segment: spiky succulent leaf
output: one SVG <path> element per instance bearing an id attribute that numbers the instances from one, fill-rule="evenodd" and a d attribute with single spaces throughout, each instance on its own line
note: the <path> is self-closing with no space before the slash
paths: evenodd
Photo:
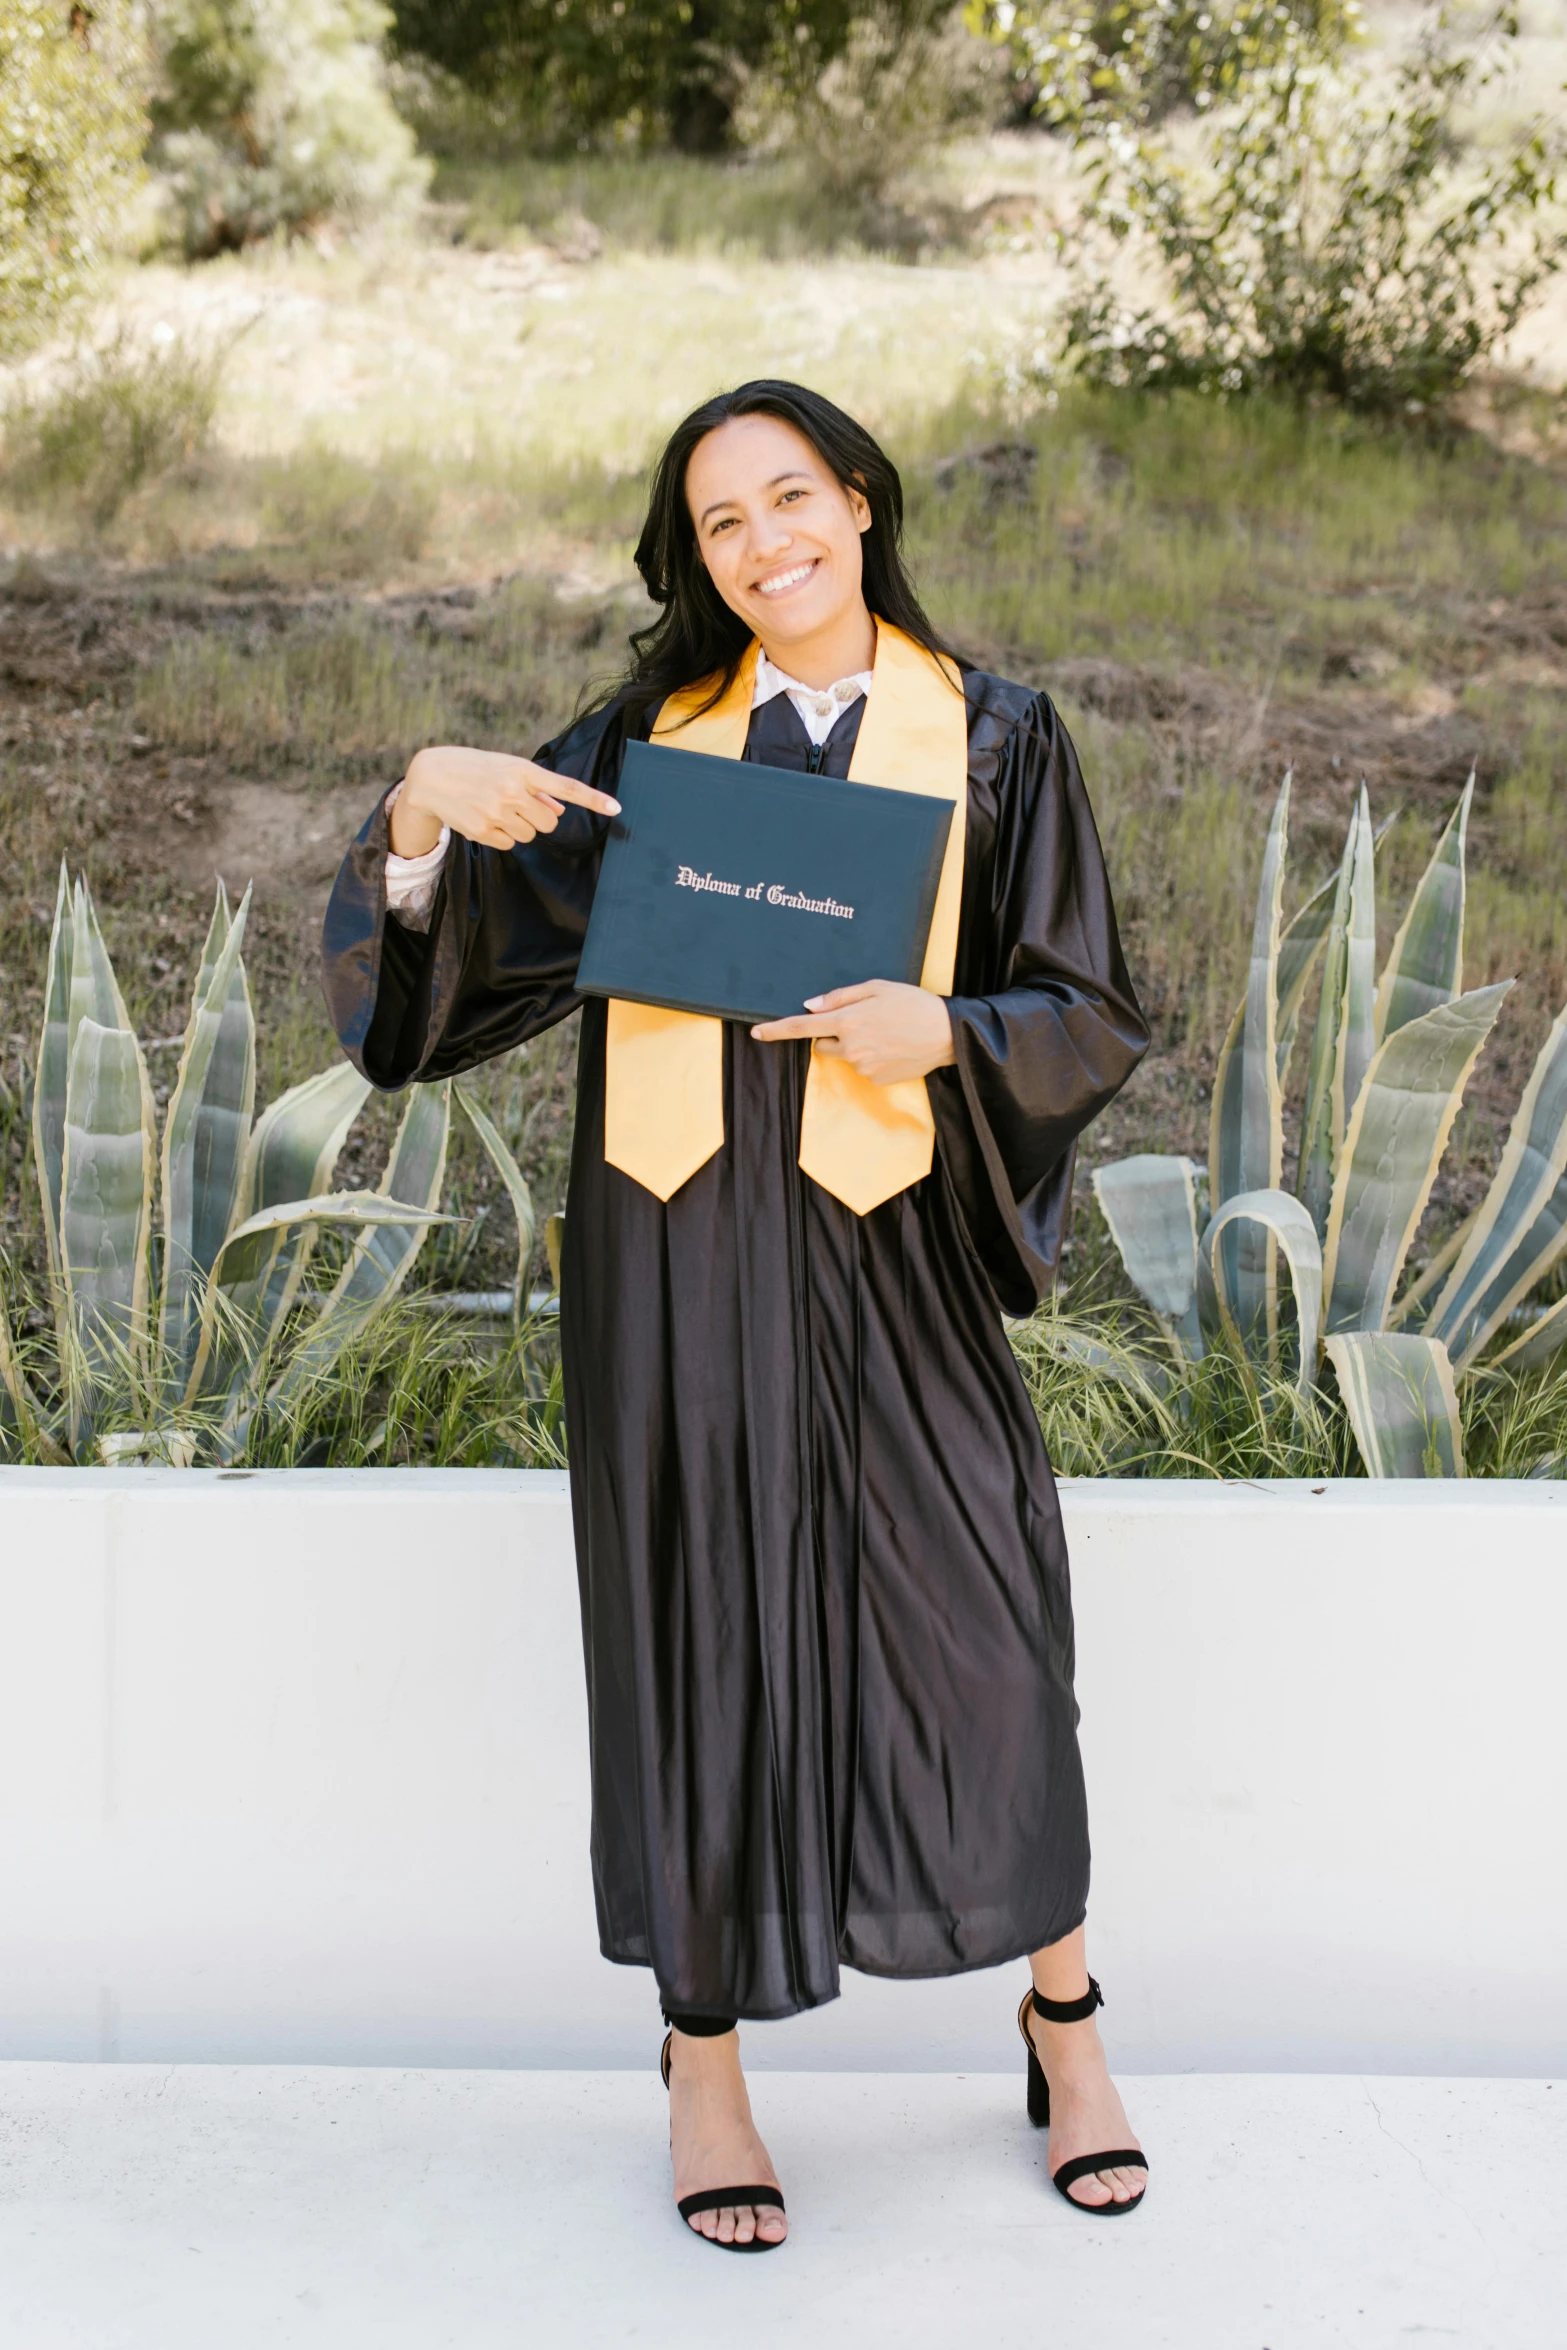
<path id="1" fill-rule="evenodd" d="M 1436 1291 L 1447 1275 L 1461 1252 L 1474 1225 L 1476 1215 L 1472 1212 L 1449 1235 L 1416 1279 L 1404 1291 L 1389 1312 L 1387 1323 L 1389 1329 L 1399 1328 L 1407 1322 L 1419 1326 L 1427 1320 Z"/>
<path id="2" fill-rule="evenodd" d="M 328 1225 L 408 1228 L 453 1222 L 451 1216 L 391 1199 L 381 1192 L 346 1191 L 273 1204 L 233 1229 L 223 1247 L 208 1288 L 189 1396 L 216 1385 L 239 1368 L 241 1377 L 258 1362 L 273 1334 L 273 1324 L 260 1322 L 268 1270 L 272 1263 L 278 1233 L 304 1228 L 314 1231 Z"/>
<path id="3" fill-rule="evenodd" d="M 518 1253 L 513 1302 L 514 1315 L 519 1314 L 525 1301 L 527 1272 L 535 1244 L 536 1220 L 531 1191 L 511 1150 L 481 1105 L 460 1084 L 456 1090 L 458 1101 L 494 1164 L 513 1206 L 517 1232 Z"/>
<path id="4" fill-rule="evenodd" d="M 1467 824 L 1475 786 L 1473 772 L 1418 886 L 1404 921 L 1395 938 L 1377 990 L 1374 1031 L 1378 1042 L 1421 1014 L 1451 1000 L 1461 992 L 1465 903 L 1465 851 Z"/>
<path id="5" fill-rule="evenodd" d="M 1362 785 L 1351 869 L 1346 936 L 1344 991 L 1336 1038 L 1332 1085 L 1334 1131 L 1341 1149 L 1375 1049 L 1375 964 L 1376 942 L 1375 842 L 1367 793 Z"/>
<path id="6" fill-rule="evenodd" d="M 1325 1351 L 1333 1365 L 1352 1430 L 1368 1475 L 1373 1478 L 1455 1477 L 1464 1476 L 1461 1424 L 1453 1372 L 1444 1346 L 1429 1337 L 1380 1332 L 1344 1332 L 1327 1338 Z"/>
<path id="7" fill-rule="evenodd" d="M 1558 1016 L 1530 1074 L 1495 1178 L 1475 1218 L 1466 1243 L 1425 1325 L 1428 1335 L 1443 1338 L 1460 1370 L 1480 1353 L 1510 1312 L 1544 1276 L 1567 1243 L 1567 1010 Z"/>
<path id="8" fill-rule="evenodd" d="M 234 1221 L 244 1176 L 255 1090 L 255 1030 L 241 952 L 250 899 L 249 891 L 210 962 L 203 957 L 174 1092 L 165 1118 L 162 1155 L 164 1251 L 161 1333 L 171 1380 L 182 1394 L 192 1367 L 200 1329 L 203 1291 Z M 227 912 L 221 889 L 208 946 Z"/>
<path id="9" fill-rule="evenodd" d="M 1298 1180 L 1298 1192 L 1312 1216 L 1320 1237 L 1325 1231 L 1337 1154 L 1342 1138 L 1335 1126 L 1334 1076 L 1338 1060 L 1338 1039 L 1345 1008 L 1350 898 L 1362 812 L 1357 802 L 1334 884 L 1320 996 L 1309 1056 Z"/>
<path id="10" fill-rule="evenodd" d="M 62 859 L 47 962 L 43 1014 L 34 1084 L 32 1134 L 50 1271 L 57 1286 L 61 1272 L 59 1233 L 66 1104 L 70 1043 L 70 1003 L 73 926 L 72 897 L 66 867 Z"/>
<path id="11" fill-rule="evenodd" d="M 345 1267 L 311 1331 L 293 1351 L 266 1398 L 269 1406 L 282 1405 L 327 1370 L 355 1335 L 400 1288 L 416 1258 L 429 1223 L 441 1220 L 434 1212 L 442 1185 L 449 1132 L 451 1084 L 413 1087 L 378 1194 L 388 1207 L 411 1206 L 424 1212 L 418 1219 L 379 1220 L 363 1230 Z M 219 1438 L 220 1457 L 233 1458 L 246 1440 L 255 1405 L 253 1396 L 237 1396 Z"/>
<path id="12" fill-rule="evenodd" d="M 68 1077 L 62 1180 L 61 1246 L 69 1320 L 67 1375 L 74 1442 L 91 1427 L 95 1405 L 94 1387 L 108 1366 L 138 1354 L 145 1344 L 149 1248 L 156 1144 L 153 1101 L 139 1044 L 129 1027 L 107 1027 L 85 1014 L 77 1024 Z"/>
<path id="13" fill-rule="evenodd" d="M 1567 1344 L 1567 1295 L 1558 1300 L 1520 1336 L 1492 1358 L 1488 1369 L 1506 1364 L 1518 1371 L 1542 1366 Z"/>
<path id="14" fill-rule="evenodd" d="M 247 1156 L 240 1212 L 248 1219 L 264 1209 L 325 1192 L 348 1132 L 370 1092 L 370 1083 L 344 1058 L 277 1098 L 256 1122 Z M 234 1271 L 219 1274 L 229 1292 L 230 1326 L 252 1331 L 256 1348 L 267 1348 L 294 1301 L 323 1219 L 294 1219 L 272 1226 L 267 1250 L 233 1259 Z M 209 1388 L 235 1375 L 237 1366 L 221 1359 L 226 1349 L 218 1348 L 208 1366 L 204 1382 Z"/>
<path id="15" fill-rule="evenodd" d="M 1234 1195 L 1278 1187 L 1283 1165 L 1282 1091 L 1277 1052 L 1277 985 L 1291 778 L 1284 776 L 1269 828 L 1254 924 L 1246 998 L 1226 1040 L 1216 1072 L 1210 1123 L 1209 1184 L 1215 1210 Z M 1271 1338 L 1276 1320 L 1275 1247 L 1253 1224 L 1237 1222 L 1225 1230 L 1226 1290 L 1239 1328 L 1248 1337 L 1265 1327 Z"/>
<path id="16" fill-rule="evenodd" d="M 128 1030 L 131 1023 L 105 946 L 91 894 L 85 882 L 79 877 L 74 887 L 72 913 L 72 945 L 69 990 L 69 1044 L 73 1050 L 79 1021 L 87 1017 L 106 1028 Z"/>
<path id="17" fill-rule="evenodd" d="M 1281 1086 L 1286 1076 L 1298 1030 L 1303 1001 L 1318 959 L 1328 938 L 1335 908 L 1335 878 L 1331 876 L 1298 910 L 1283 932 L 1280 943 L 1276 980 L 1277 1064 Z"/>
<path id="18" fill-rule="evenodd" d="M 1277 1188 L 1233 1196 L 1215 1212 L 1202 1236 L 1201 1253 L 1211 1275 L 1219 1316 L 1239 1340 L 1243 1333 L 1229 1290 L 1223 1237 L 1228 1226 L 1245 1222 L 1261 1229 L 1284 1251 L 1296 1300 L 1299 1359 L 1296 1384 L 1303 1395 L 1315 1379 L 1321 1325 L 1322 1265 L 1320 1245 L 1314 1223 L 1300 1200 Z"/>
<path id="19" fill-rule="evenodd" d="M 1198 1230 L 1196 1204 L 1197 1167 L 1185 1157 L 1142 1154 L 1094 1170 L 1093 1190 L 1129 1278 L 1153 1310 L 1178 1331 L 1183 1345 L 1195 1359 L 1204 1351 L 1195 1303 L 1198 1265 Z"/>
<path id="20" fill-rule="evenodd" d="M 1327 1331 L 1381 1330 L 1469 1077 L 1511 981 L 1473 992 L 1424 1014 L 1391 1033 L 1375 1053 L 1351 1117 L 1333 1195 L 1324 1254 Z"/>

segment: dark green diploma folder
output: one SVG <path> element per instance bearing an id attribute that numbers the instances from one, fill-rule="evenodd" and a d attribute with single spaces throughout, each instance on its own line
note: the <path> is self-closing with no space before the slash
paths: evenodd
<path id="1" fill-rule="evenodd" d="M 626 748 L 618 791 L 623 813 L 611 825 L 578 972 L 581 991 L 740 1020 L 775 1018 L 799 1012 L 808 997 L 874 978 L 919 982 L 952 813 L 947 800 L 635 742 Z"/>

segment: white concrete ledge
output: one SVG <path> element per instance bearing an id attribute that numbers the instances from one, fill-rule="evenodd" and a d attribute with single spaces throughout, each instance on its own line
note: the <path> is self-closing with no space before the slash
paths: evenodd
<path id="1" fill-rule="evenodd" d="M 588 1878 L 582 1677 L 565 1477 L 506 1472 L 3 1471 L 0 1488 L 0 2055 L 36 2057 L 536 2066 L 642 2064 L 658 2035 L 651 1978 L 598 1961 Z M 1567 1717 L 1559 1699 L 1567 1636 L 1567 1486 L 1539 1484 L 1256 1486 L 1107 1482 L 1066 1485 L 1095 1859 L 1091 1938 L 1118 2060 L 1132 2070 L 1308 2070 L 1548 2075 L 1567 2057 Z M 988 2069 L 1010 2063 L 1017 1984 L 984 1975 L 922 1986 L 847 1979 L 837 2006 L 752 2035 L 754 2063 L 790 2068 Z"/>

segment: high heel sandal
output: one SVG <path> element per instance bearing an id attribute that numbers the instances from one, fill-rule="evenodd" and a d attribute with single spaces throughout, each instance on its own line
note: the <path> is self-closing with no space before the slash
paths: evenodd
<path id="1" fill-rule="evenodd" d="M 1062 2024 L 1086 2020 L 1105 2002 L 1098 1982 L 1090 1975 L 1088 1992 L 1075 2001 L 1050 2001 L 1034 1990 L 1025 1994 L 1018 2015 L 1019 2028 L 1028 2051 L 1027 2108 L 1029 2121 L 1037 2128 L 1047 2128 L 1050 2120 L 1049 2085 L 1027 2024 L 1030 2008 L 1045 2021 Z M 1146 2174 L 1149 2167 L 1146 2157 L 1134 2148 L 1083 2155 L 1062 2164 L 1051 2176 L 1054 2187 L 1074 2208 L 1094 2216 L 1116 2216 L 1133 2211 L 1142 2200 L 1146 2189 L 1122 2202 L 1086 2203 L 1069 2193 L 1070 2187 L 1080 2179 L 1114 2168 L 1139 2168 Z"/>
<path id="2" fill-rule="evenodd" d="M 707 2211 L 748 2206 L 755 2211 L 775 2207 L 781 2214 L 786 2210 L 780 2189 L 762 2184 L 754 2184 L 701 2191 L 677 2200 L 677 2211 L 684 2222 Z M 749 2241 L 732 2240 L 727 2243 L 717 2237 L 707 2237 L 698 2230 L 690 2230 L 717 2248 L 736 2253 L 763 2252 L 778 2248 L 787 2238 L 765 2239 L 757 2232 Z M 673 2030 L 666 2035 L 661 2052 L 660 2071 L 667 2092 L 670 2086 Z"/>

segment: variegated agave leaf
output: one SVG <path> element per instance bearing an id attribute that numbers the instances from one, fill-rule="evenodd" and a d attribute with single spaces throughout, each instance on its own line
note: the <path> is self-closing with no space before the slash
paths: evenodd
<path id="1" fill-rule="evenodd" d="M 526 1298 L 526 1278 L 536 1239 L 536 1218 L 530 1189 L 514 1156 L 488 1114 L 460 1083 L 456 1088 L 456 1098 L 487 1151 L 512 1203 L 517 1229 L 518 1255 L 513 1297 L 514 1318 L 520 1316 Z"/>
<path id="2" fill-rule="evenodd" d="M 1276 975 L 1277 1065 L 1281 1086 L 1285 1080 L 1298 1030 L 1302 1003 L 1318 959 L 1327 940 L 1335 909 L 1335 877 L 1331 876 L 1300 908 L 1282 933 Z"/>
<path id="3" fill-rule="evenodd" d="M 93 900 L 85 882 L 78 878 L 73 892 L 69 1009 L 69 1045 L 73 1049 L 80 1020 L 87 1017 L 107 1028 L 129 1030 L 131 1025 L 101 933 Z"/>
<path id="4" fill-rule="evenodd" d="M 1461 992 L 1465 903 L 1465 851 L 1467 824 L 1475 786 L 1473 772 L 1442 835 L 1394 941 L 1377 990 L 1374 1031 L 1378 1043 L 1412 1019 L 1456 997 Z"/>
<path id="5" fill-rule="evenodd" d="M 1185 1157 L 1144 1154 L 1099 1167 L 1092 1176 L 1094 1193 L 1130 1280 L 1154 1311 L 1177 1332 L 1185 1351 L 1195 1360 L 1204 1352 L 1196 1305 L 1198 1258 L 1196 1183 L 1199 1170 Z"/>
<path id="6" fill-rule="evenodd" d="M 1278 968 L 1291 779 L 1286 775 L 1280 788 L 1268 834 L 1254 925 L 1246 999 L 1226 1040 L 1215 1076 L 1210 1128 L 1209 1183 L 1214 1209 L 1235 1195 L 1279 1186 L 1283 1162 L 1282 1092 L 1277 1051 Z M 1265 1326 L 1271 1339 L 1276 1325 L 1275 1253 L 1272 1240 L 1251 1223 L 1233 1223 L 1224 1234 L 1226 1289 L 1237 1324 L 1246 1338 Z"/>
<path id="7" fill-rule="evenodd" d="M 1285 1253 L 1296 1301 L 1299 1357 L 1297 1387 L 1303 1396 L 1314 1383 L 1320 1337 L 1322 1296 L 1322 1258 L 1315 1226 L 1300 1200 L 1277 1188 L 1238 1195 L 1225 1202 L 1210 1220 L 1201 1242 L 1202 1255 L 1211 1275 L 1219 1315 L 1238 1340 L 1243 1337 L 1229 1292 L 1222 1236 L 1231 1223 L 1245 1222 L 1262 1228 Z"/>
<path id="8" fill-rule="evenodd" d="M 545 1243 L 552 1287 L 558 1295 L 561 1281 L 561 1266 L 565 1235 L 565 1215 L 558 1211 L 547 1217 L 545 1225 Z"/>
<path id="9" fill-rule="evenodd" d="M 320 1225 L 337 1217 L 277 1218 L 254 1234 L 254 1245 L 222 1255 L 212 1276 L 225 1292 L 223 1314 L 205 1317 L 199 1354 L 187 1396 L 242 1384 L 257 1356 L 268 1348 L 292 1305 Z M 372 1088 L 345 1058 L 280 1096 L 257 1120 L 248 1148 L 240 1206 L 247 1223 L 266 1210 L 324 1194 L 349 1129 Z"/>
<path id="10" fill-rule="evenodd" d="M 59 1237 L 67 1085 L 69 1072 L 71 967 L 73 948 L 72 899 L 66 868 L 62 860 L 48 956 L 42 1026 L 34 1082 L 32 1134 L 52 1284 L 58 1290 L 62 1270 Z"/>
<path id="11" fill-rule="evenodd" d="M 1366 797 L 1364 787 L 1352 818 L 1334 887 L 1321 991 L 1310 1051 L 1302 1130 L 1298 1189 L 1320 1235 L 1325 1231 L 1334 1169 L 1343 1134 L 1335 1122 L 1334 1078 L 1338 1063 L 1340 1029 L 1345 1011 L 1350 903 Z"/>
<path id="12" fill-rule="evenodd" d="M 165 1117 L 162 1161 L 164 1256 L 161 1335 L 174 1394 L 185 1393 L 200 1333 L 203 1292 L 234 1221 L 245 1171 L 255 1087 L 255 1026 L 240 952 L 251 898 L 249 891 L 210 960 L 204 952 L 174 1094 Z M 208 949 L 226 918 L 226 906 L 220 886 Z"/>
<path id="13" fill-rule="evenodd" d="M 1375 1054 L 1351 1118 L 1333 1195 L 1324 1254 L 1327 1331 L 1381 1330 L 1470 1075 L 1511 981 L 1475 991 L 1416 1018 L 1388 1036 Z"/>
<path id="14" fill-rule="evenodd" d="M 1362 785 L 1351 869 L 1346 938 L 1344 989 L 1337 1029 L 1331 1086 L 1333 1127 L 1340 1149 L 1361 1094 L 1374 1049 L 1376 920 L 1375 841 L 1367 793 Z"/>
<path id="15" fill-rule="evenodd" d="M 1565 1009 L 1555 1022 L 1531 1072 L 1496 1175 L 1456 1263 L 1425 1325 L 1428 1334 L 1444 1339 L 1460 1371 L 1475 1360 L 1510 1312 L 1546 1274 L 1567 1243 L 1567 1013 Z"/>
<path id="16" fill-rule="evenodd" d="M 1407 1288 L 1389 1312 L 1387 1323 L 1388 1329 L 1397 1329 L 1409 1321 L 1419 1326 L 1428 1319 L 1435 1293 L 1461 1252 L 1476 1222 L 1476 1213 L 1471 1213 L 1446 1239 L 1415 1281 Z"/>
<path id="17" fill-rule="evenodd" d="M 1381 1332 L 1348 1332 L 1328 1337 L 1326 1347 L 1367 1474 L 1372 1478 L 1457 1477 L 1465 1475 L 1460 1417 L 1452 1367 L 1441 1342 L 1422 1336 Z"/>
<path id="18" fill-rule="evenodd" d="M 413 1087 L 378 1195 L 390 1209 L 412 1207 L 421 1212 L 415 1217 L 388 1218 L 367 1226 L 312 1329 L 294 1351 L 267 1395 L 269 1405 L 281 1404 L 327 1370 L 350 1341 L 401 1287 L 416 1257 L 430 1223 L 447 1220 L 434 1213 L 443 1180 L 450 1121 L 451 1083 Z M 243 1406 L 228 1421 L 219 1444 L 223 1457 L 233 1457 L 246 1440 L 252 1410 Z"/>
<path id="19" fill-rule="evenodd" d="M 139 1356 L 145 1346 L 149 1248 L 156 1142 L 154 1107 L 143 1055 L 129 1027 L 108 1027 L 85 1014 L 77 1024 L 69 1068 L 62 1175 L 61 1248 L 68 1313 L 66 1369 L 74 1447 L 93 1424 L 96 1385 L 109 1366 Z"/>
<path id="20" fill-rule="evenodd" d="M 1552 1358 L 1567 1342 L 1567 1295 L 1553 1304 L 1531 1327 L 1492 1358 L 1488 1369 L 1498 1368 L 1505 1364 L 1517 1370 L 1539 1367 Z"/>

